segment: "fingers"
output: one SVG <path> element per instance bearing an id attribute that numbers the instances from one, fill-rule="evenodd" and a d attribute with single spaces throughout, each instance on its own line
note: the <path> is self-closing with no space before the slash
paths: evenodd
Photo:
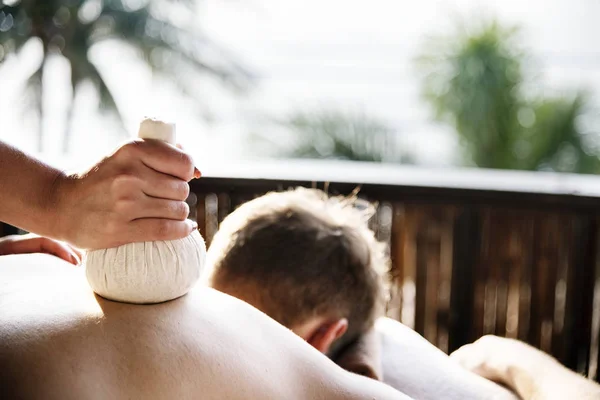
<path id="1" fill-rule="evenodd" d="M 48 254 L 53 255 L 66 261 L 74 265 L 79 265 L 81 261 L 81 253 L 75 250 L 71 247 L 64 243 L 45 238 L 36 238 L 39 242 L 39 252 Z"/>
<path id="2" fill-rule="evenodd" d="M 186 181 L 166 175 L 157 172 L 146 167 L 144 172 L 142 172 L 141 187 L 143 193 L 151 197 L 171 200 L 184 201 L 187 199 L 190 190 L 189 185 Z"/>
<path id="3" fill-rule="evenodd" d="M 178 177 L 160 172 L 147 165 L 143 162 L 132 165 L 122 166 L 120 174 L 113 179 L 113 188 L 116 198 L 123 199 L 134 199 L 139 198 L 139 191 L 151 197 L 171 200 L 186 201 L 190 191 L 188 181 Z M 199 172 L 194 168 L 193 176 L 199 176 Z M 160 215 L 155 216 L 160 218 Z"/>
<path id="4" fill-rule="evenodd" d="M 74 265 L 80 264 L 82 257 L 82 253 L 66 244 L 52 239 L 31 234 L 27 234 L 28 235 L 15 236 L 11 238 L 10 249 L 9 248 L 10 254 L 20 254 L 43 253 L 53 255 L 66 261 Z"/>
<path id="5" fill-rule="evenodd" d="M 183 201 L 178 201 L 153 198 L 147 196 L 145 200 L 141 203 L 139 208 L 134 209 L 131 214 L 132 220 L 148 218 L 159 218 L 178 221 L 183 221 L 189 216 L 189 207 L 187 203 Z"/>
<path id="6" fill-rule="evenodd" d="M 149 218 L 134 220 L 129 225 L 128 237 L 135 237 L 137 242 L 138 241 L 174 240 L 184 238 L 191 234 L 197 228 L 197 224 L 193 221 L 187 219 L 183 221 L 178 221 L 165 219 Z"/>
<path id="7" fill-rule="evenodd" d="M 66 243 L 62 242 L 57 242 L 63 246 L 65 246 L 71 255 L 73 259 L 74 263 L 74 265 L 78 265 L 82 263 L 84 253 L 83 252 L 83 251 L 76 248 Z"/>
<path id="8" fill-rule="evenodd" d="M 176 177 L 187 182 L 195 176 L 195 170 L 191 156 L 178 148 L 157 140 L 136 140 L 120 148 L 116 155 L 118 157 L 123 158 L 123 162 L 138 158 L 148 167 L 158 172 Z"/>

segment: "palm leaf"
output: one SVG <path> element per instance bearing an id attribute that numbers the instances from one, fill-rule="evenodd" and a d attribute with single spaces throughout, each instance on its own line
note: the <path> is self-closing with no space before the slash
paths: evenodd
<path id="1" fill-rule="evenodd" d="M 462 26 L 450 38 L 442 37 L 433 38 L 416 62 L 422 76 L 423 96 L 430 104 L 436 118 L 452 125 L 461 139 L 469 159 L 478 167 L 536 170 L 541 169 L 588 173 L 598 171 L 598 157 L 586 151 L 576 120 L 585 107 L 585 99 L 581 96 L 549 98 L 526 95 L 524 88 L 528 82 L 524 72 L 524 63 L 528 58 L 518 39 L 518 28 L 503 28 L 497 21 L 486 21 L 475 30 L 470 30 Z"/>
<path id="2" fill-rule="evenodd" d="M 154 70 L 171 78 L 183 93 L 199 101 L 188 83 L 199 73 L 218 79 L 232 89 L 242 90 L 251 82 L 251 75 L 207 38 L 195 29 L 191 29 L 190 20 L 185 25 L 177 24 L 164 11 L 178 7 L 190 16 L 195 5 L 193 0 L 155 0 L 141 3 L 139 8 L 132 10 L 129 4 L 119 0 L 71 0 L 67 1 L 51 0 L 23 0 L 10 6 L 0 4 L 0 63 L 9 54 L 16 52 L 32 37 L 37 37 L 43 42 L 44 60 L 53 52 L 60 53 L 67 59 L 71 67 L 71 83 L 74 95 L 79 84 L 87 80 L 92 81 L 99 94 L 101 109 L 115 114 L 122 127 L 123 120 L 112 93 L 97 68 L 88 58 L 88 52 L 95 44 L 111 39 L 117 39 L 133 46 L 139 50 L 143 58 Z M 28 91 L 40 96 L 44 89 L 39 78 L 43 72 L 43 68 L 32 77 Z M 71 108 L 67 112 L 67 129 L 70 128 Z M 66 131 L 64 148 L 68 148 L 69 131 Z M 41 103 L 35 107 L 41 113 Z"/>
<path id="3" fill-rule="evenodd" d="M 296 158 L 336 159 L 377 162 L 410 162 L 410 157 L 401 149 L 397 139 L 397 133 L 392 129 L 382 122 L 364 113 L 348 113 L 335 110 L 323 110 L 315 112 L 303 112 L 295 113 L 282 121 L 278 121 L 278 125 L 282 127 L 292 136 L 291 140 L 281 141 L 293 144 L 289 147 L 273 141 L 278 153 L 282 156 Z"/>

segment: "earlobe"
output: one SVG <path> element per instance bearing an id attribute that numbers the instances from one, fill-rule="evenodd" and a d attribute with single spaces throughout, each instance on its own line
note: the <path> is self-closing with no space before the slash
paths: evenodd
<path id="1" fill-rule="evenodd" d="M 328 353 L 333 343 L 345 333 L 348 327 L 348 323 L 347 319 L 343 318 L 338 320 L 326 322 L 319 326 L 319 327 L 307 341 L 315 348 L 324 354 Z"/>

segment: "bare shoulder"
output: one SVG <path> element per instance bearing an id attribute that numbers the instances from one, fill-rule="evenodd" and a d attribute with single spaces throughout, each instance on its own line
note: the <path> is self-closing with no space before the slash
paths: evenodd
<path id="1" fill-rule="evenodd" d="M 95 295 L 87 284 L 83 271 L 53 257 L 40 255 L 0 257 L 0 386 L 25 399 L 116 398 L 145 398 L 154 399 L 181 398 L 228 399 L 280 398 L 293 399 L 404 399 L 401 394 L 375 382 L 366 382 L 344 371 L 284 327 L 244 302 L 211 289 L 198 287 L 182 298 L 162 304 L 148 306 L 132 305 L 107 301 Z"/>

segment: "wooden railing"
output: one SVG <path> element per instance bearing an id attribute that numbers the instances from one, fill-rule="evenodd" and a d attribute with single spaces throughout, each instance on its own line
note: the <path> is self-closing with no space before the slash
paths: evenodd
<path id="1" fill-rule="evenodd" d="M 429 170 L 368 164 L 317 162 L 287 162 L 231 166 L 205 171 L 205 177 L 192 183 L 192 217 L 198 221 L 203 235 L 209 244 L 221 220 L 241 203 L 272 190 L 283 190 L 297 186 L 317 187 L 335 194 L 349 194 L 359 186 L 360 196 L 378 203 L 378 212 L 371 224 L 379 239 L 388 243 L 392 262 L 393 293 L 388 308 L 388 315 L 414 328 L 442 350 L 449 352 L 487 333 L 521 339 L 552 354 L 569 367 L 597 379 L 600 324 L 600 267 L 598 225 L 600 206 L 600 178 L 565 175 L 466 170 L 462 171 Z"/>
<path id="2" fill-rule="evenodd" d="M 429 170 L 361 163 L 327 162 L 274 162 L 274 163 L 230 165 L 204 169 L 204 178 L 191 182 L 191 217 L 199 222 L 200 230 L 209 244 L 221 220 L 240 204 L 269 191 L 301 186 L 321 188 L 333 194 L 349 194 L 359 187 L 359 196 L 378 203 L 378 211 L 371 224 L 379 239 L 388 244 L 392 262 L 393 293 L 388 308 L 388 315 L 414 328 L 442 350 L 449 352 L 487 333 L 521 339 L 552 354 L 570 368 L 598 379 L 600 320 L 600 269 L 598 219 L 600 208 L 600 178 L 583 176 L 466 170 Z M 10 233 L 0 226 L 0 235 Z"/>

